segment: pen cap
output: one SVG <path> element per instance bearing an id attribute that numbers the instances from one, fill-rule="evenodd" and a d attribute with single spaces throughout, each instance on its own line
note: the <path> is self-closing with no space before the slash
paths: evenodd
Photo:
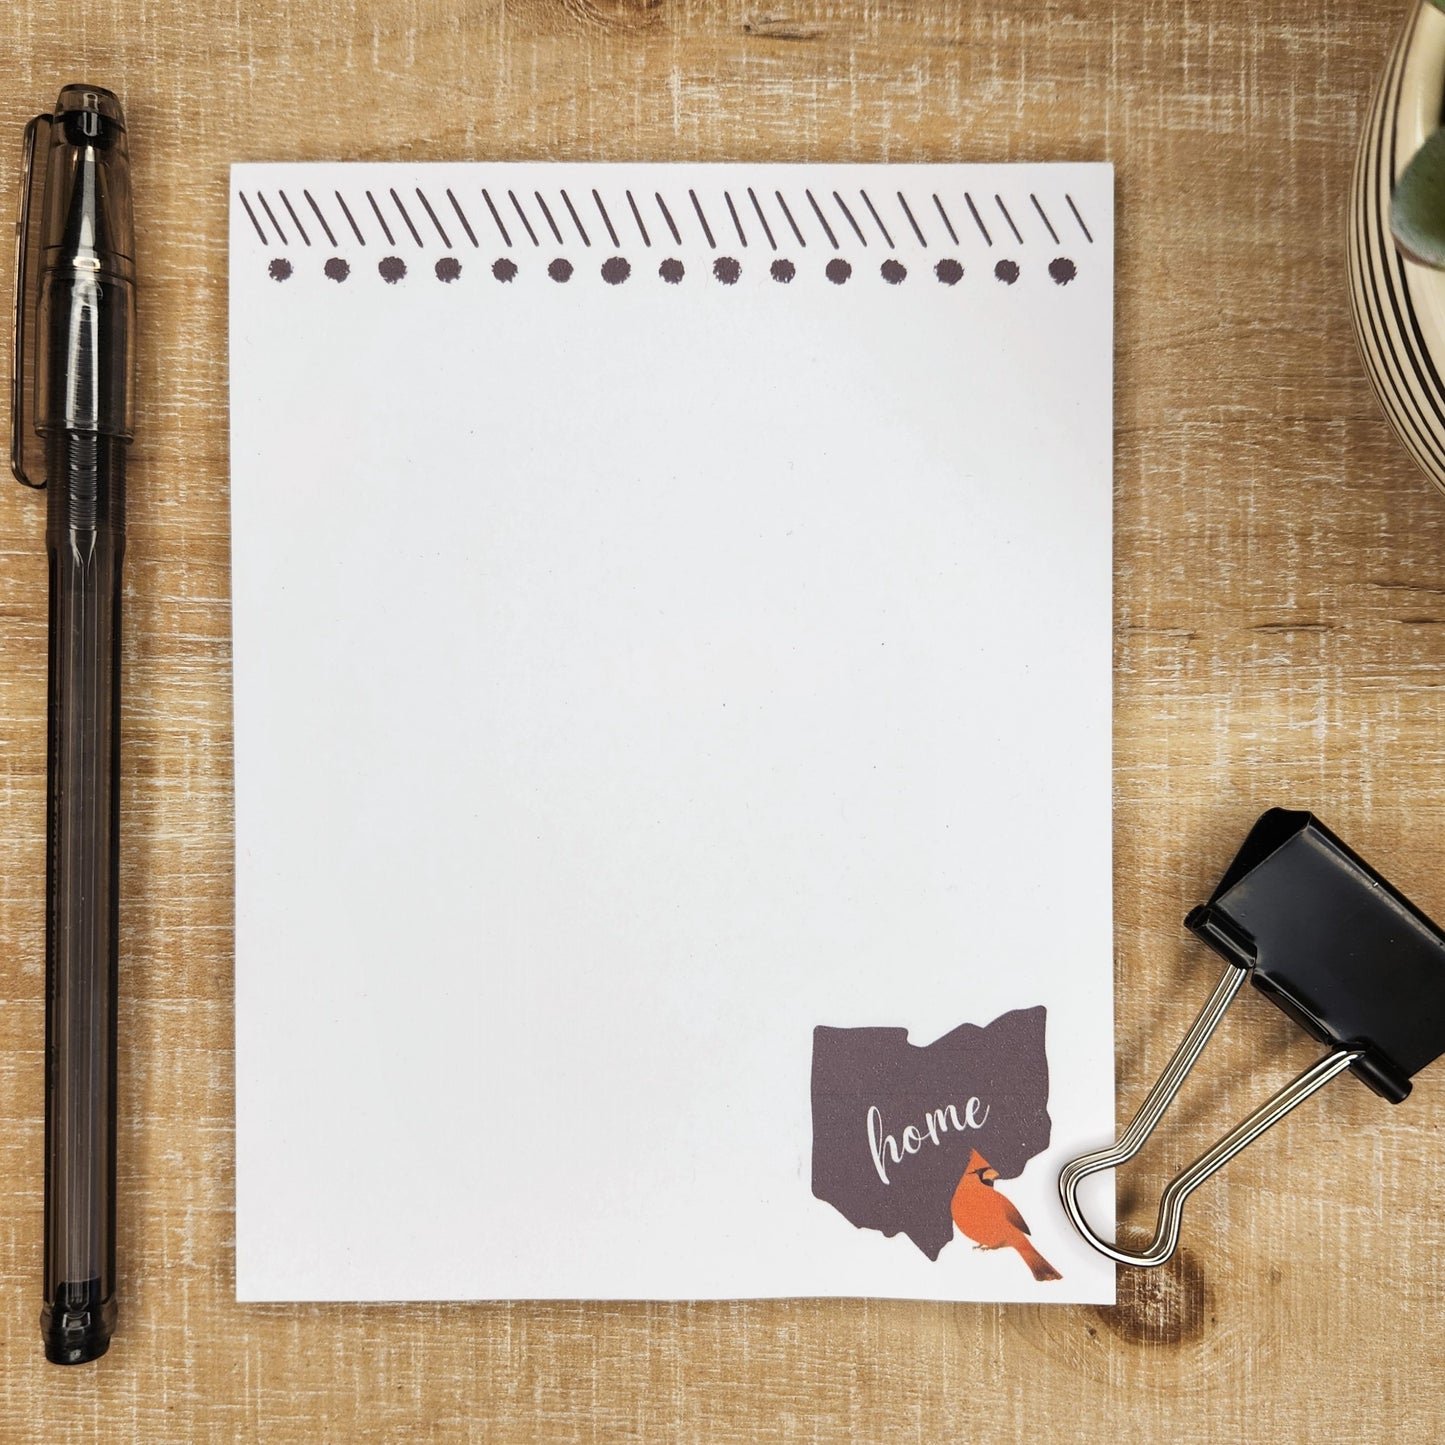
<path id="1" fill-rule="evenodd" d="M 39 279 L 36 327 L 36 429 L 43 434 L 64 430 L 131 438 L 133 431 L 134 248 L 128 149 L 121 105 L 111 92 L 96 87 L 70 86 L 61 92 L 49 130 L 41 224 L 37 238 Z"/>

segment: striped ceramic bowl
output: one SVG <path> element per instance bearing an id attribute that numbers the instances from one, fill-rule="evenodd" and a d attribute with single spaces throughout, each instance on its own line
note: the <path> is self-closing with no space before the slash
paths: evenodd
<path id="1" fill-rule="evenodd" d="M 1445 86 L 1445 14 L 1427 0 L 1420 0 L 1408 17 L 1386 67 L 1361 140 L 1354 173 L 1348 246 L 1351 298 L 1358 341 L 1368 373 L 1388 419 L 1417 462 L 1437 484 L 1445 486 L 1445 274 L 1403 259 L 1392 244 L 1389 225 L 1390 196 L 1396 180 L 1424 141 L 1440 127 Z"/>

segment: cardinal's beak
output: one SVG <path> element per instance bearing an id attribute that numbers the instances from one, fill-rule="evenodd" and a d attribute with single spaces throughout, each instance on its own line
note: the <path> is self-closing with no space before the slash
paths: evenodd
<path id="1" fill-rule="evenodd" d="M 986 1183 L 991 1183 L 1000 1177 L 999 1172 L 991 1166 L 980 1172 L 980 1178 Z"/>

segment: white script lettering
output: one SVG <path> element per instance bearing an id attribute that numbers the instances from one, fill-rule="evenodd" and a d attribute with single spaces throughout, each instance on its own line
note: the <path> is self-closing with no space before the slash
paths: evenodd
<path id="1" fill-rule="evenodd" d="M 988 1119 L 990 1108 L 975 1097 L 970 1097 L 965 1104 L 961 1118 L 957 1106 L 951 1103 L 925 1113 L 922 1126 L 908 1125 L 903 1128 L 900 1137 L 884 1132 L 881 1111 L 875 1104 L 867 1111 L 867 1132 L 872 1161 L 880 1179 L 886 1185 L 891 1183 L 888 1174 L 888 1164 L 900 1165 L 904 1156 L 918 1153 L 926 1140 L 938 1147 L 947 1132 L 981 1128 Z"/>

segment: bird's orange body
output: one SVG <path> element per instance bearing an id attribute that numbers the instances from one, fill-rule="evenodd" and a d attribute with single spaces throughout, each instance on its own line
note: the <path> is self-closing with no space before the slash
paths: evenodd
<path id="1" fill-rule="evenodd" d="M 1059 1280 L 1062 1276 L 1032 1245 L 1027 1224 L 1013 1203 L 994 1188 L 993 1183 L 999 1175 L 977 1151 L 973 1149 L 966 1169 L 952 1197 L 951 1211 L 954 1222 L 962 1233 L 982 1249 L 1014 1248 L 1029 1266 L 1037 1281 Z"/>

